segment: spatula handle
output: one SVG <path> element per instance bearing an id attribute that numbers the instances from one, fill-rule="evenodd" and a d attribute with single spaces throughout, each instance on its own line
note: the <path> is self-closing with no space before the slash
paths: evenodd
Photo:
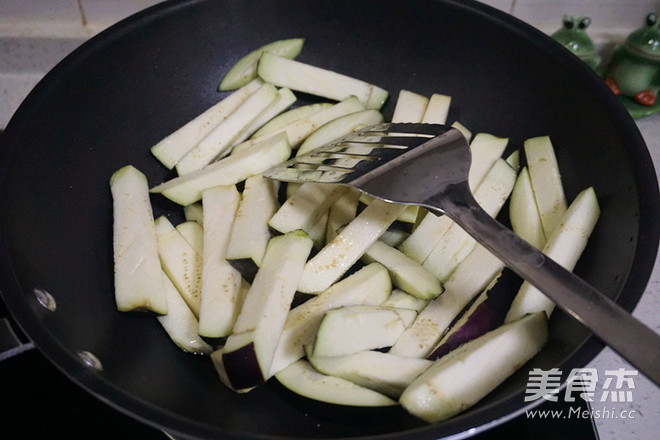
<path id="1" fill-rule="evenodd" d="M 437 213 L 445 213 L 475 239 L 503 261 L 508 267 L 541 291 L 560 308 L 583 324 L 605 343 L 618 353 L 657 385 L 660 385 L 660 336 L 635 318 L 609 298 L 575 275 L 565 269 L 494 219 L 478 205 L 467 186 L 462 185 L 428 202 L 427 207 L 435 207 Z"/>

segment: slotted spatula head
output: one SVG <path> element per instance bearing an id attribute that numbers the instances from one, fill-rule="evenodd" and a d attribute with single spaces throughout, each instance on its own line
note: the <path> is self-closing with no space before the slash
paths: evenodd
<path id="1" fill-rule="evenodd" d="M 265 172 L 264 177 L 287 182 L 309 182 L 347 184 L 378 198 L 395 203 L 425 205 L 430 198 L 446 192 L 456 185 L 467 184 L 471 158 L 470 150 L 466 139 L 458 129 L 438 124 L 406 123 L 385 123 L 365 128 L 341 138 L 331 143 L 294 158 Z"/>

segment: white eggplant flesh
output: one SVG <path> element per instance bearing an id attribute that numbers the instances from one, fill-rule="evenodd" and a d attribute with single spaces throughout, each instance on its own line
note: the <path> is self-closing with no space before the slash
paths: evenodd
<path id="1" fill-rule="evenodd" d="M 297 101 L 296 95 L 289 88 L 280 88 L 274 101 L 253 119 L 251 123 L 244 129 L 236 140 L 232 144 L 232 151 L 235 146 L 244 142 L 252 136 L 257 131 L 266 124 L 273 119 L 289 109 L 289 107 Z"/>
<path id="2" fill-rule="evenodd" d="M 211 337 L 223 337 L 229 334 L 237 317 L 242 303 L 240 293 L 243 282 L 241 274 L 227 262 L 226 257 L 232 228 L 240 200 L 240 194 L 234 185 L 209 188 L 203 191 L 204 220 L 203 235 L 204 247 L 203 251 L 202 292 L 199 321 L 199 332 L 202 336 Z"/>
<path id="3" fill-rule="evenodd" d="M 431 360 L 399 356 L 377 351 L 362 351 L 344 356 L 324 357 L 308 356 L 309 363 L 318 371 L 324 374 L 341 378 L 363 387 L 376 391 L 393 399 L 398 399 L 405 388 L 417 377 L 433 364 Z"/>
<path id="4" fill-rule="evenodd" d="M 524 167 L 519 174 L 515 184 L 510 198 L 509 207 L 509 217 L 512 229 L 516 234 L 541 251 L 546 243 L 546 238 L 544 233 L 540 215 L 536 203 L 527 167 Z"/>
<path id="5" fill-rule="evenodd" d="M 251 52 L 242 58 L 231 67 L 223 77 L 218 87 L 219 91 L 225 91 L 234 90 L 244 85 L 257 77 L 257 68 L 259 59 L 264 51 L 271 52 L 283 57 L 293 59 L 301 52 L 304 42 L 304 38 L 293 38 L 289 39 L 279 40 L 267 44 Z"/>
<path id="6" fill-rule="evenodd" d="M 362 258 L 365 263 L 378 262 L 385 266 L 390 273 L 393 285 L 418 298 L 427 300 L 432 299 L 440 295 L 443 291 L 443 287 L 441 281 L 434 275 L 418 263 L 395 248 L 379 240 L 377 240 L 367 249 Z"/>
<path id="7" fill-rule="evenodd" d="M 297 156 L 304 154 L 338 139 L 360 129 L 383 122 L 383 115 L 377 110 L 367 109 L 341 116 L 328 122 L 321 126 L 308 136 L 301 144 L 296 153 Z"/>
<path id="8" fill-rule="evenodd" d="M 471 253 L 457 268 L 444 285 L 444 293 L 427 304 L 413 323 L 401 336 L 390 350 L 392 354 L 422 358 L 427 357 L 442 337 L 449 326 L 469 302 L 484 289 L 500 272 L 505 267 L 501 261 L 481 245 L 477 245 Z"/>
<path id="9" fill-rule="evenodd" d="M 203 225 L 203 207 L 201 203 L 197 202 L 191 204 L 184 207 L 184 216 L 186 220 L 191 221 L 195 221 L 202 225 Z"/>
<path id="10" fill-rule="evenodd" d="M 392 122 L 397 123 L 404 122 L 417 123 L 421 122 L 429 102 L 429 98 L 417 93 L 408 90 L 402 89 L 399 93 L 392 117 Z"/>
<path id="11" fill-rule="evenodd" d="M 424 262 L 423 267 L 444 282 L 461 262 L 472 250 L 477 243 L 475 239 L 464 231 L 458 224 L 453 223 L 438 242 Z M 475 201 L 492 217 L 496 217 L 508 198 L 515 184 L 516 176 L 515 172 L 504 159 L 499 159 L 479 186 L 474 194 Z"/>
<path id="12" fill-rule="evenodd" d="M 418 219 L 420 210 L 420 206 L 416 205 L 405 205 L 405 209 L 400 213 L 396 220 L 400 222 L 415 224 Z M 362 193 L 360 197 L 360 202 L 366 205 L 369 205 L 376 198 L 372 196 L 365 193 Z"/>
<path id="13" fill-rule="evenodd" d="M 274 84 L 280 87 L 288 87 L 294 90 L 338 101 L 343 100 L 350 96 L 356 96 L 366 108 L 375 109 L 381 109 L 388 95 L 387 91 L 373 84 L 329 70 L 282 57 L 266 52 L 260 58 L 258 68 L 258 75 L 267 82 Z"/>
<path id="14" fill-rule="evenodd" d="M 274 166 L 286 161 L 292 152 L 286 134 L 279 134 L 268 138 L 236 154 L 231 155 L 209 165 L 198 171 L 174 178 L 152 188 L 151 193 L 160 193 L 174 202 L 184 206 L 201 200 L 203 190 L 215 186 L 236 184 L 251 176 L 259 174 Z"/>
<path id="15" fill-rule="evenodd" d="M 524 149 L 531 182 L 546 239 L 552 234 L 555 228 L 561 220 L 567 208 L 567 203 L 556 157 L 552 143 L 549 136 L 542 136 L 525 140 Z"/>
<path id="16" fill-rule="evenodd" d="M 119 169 L 111 176 L 110 185 L 113 202 L 113 247 L 115 300 L 118 311 L 149 310 L 159 314 L 166 314 L 168 310 L 168 302 L 163 290 L 160 261 L 158 251 L 157 237 L 146 176 L 136 168 L 129 165 Z"/>
<path id="17" fill-rule="evenodd" d="M 309 237 L 313 240 L 315 249 L 321 249 L 325 244 L 325 238 L 327 225 L 329 216 L 329 212 L 327 211 L 322 214 L 316 223 L 312 225 L 309 229 Z"/>
<path id="18" fill-rule="evenodd" d="M 278 98 L 278 91 L 273 85 L 266 83 L 250 96 L 233 112 L 217 126 L 201 141 L 189 151 L 176 164 L 177 173 L 181 176 L 200 169 L 212 162 L 213 160 L 227 152 L 240 135 L 247 129 L 252 121 Z"/>
<path id="19" fill-rule="evenodd" d="M 355 305 L 359 304 L 376 305 L 380 304 L 388 298 L 391 292 L 391 282 L 386 268 L 377 263 L 372 263 L 333 285 L 322 293 L 293 308 L 288 314 L 285 325 L 280 338 L 270 372 L 271 376 L 304 356 L 304 346 L 313 342 L 321 321 L 326 311 L 347 305 Z"/>
<path id="20" fill-rule="evenodd" d="M 413 322 L 417 315 L 415 310 L 394 308 L 370 305 L 349 305 L 330 310 L 326 312 L 319 326 L 312 351 L 312 356 L 340 356 L 367 350 L 379 349 L 392 346 L 408 326 Z"/>
<path id="21" fill-rule="evenodd" d="M 158 249 L 162 268 L 175 286 L 195 316 L 199 319 L 199 314 L 201 301 L 202 257 L 180 233 L 164 215 L 155 220 L 156 231 L 158 242 Z"/>
<path id="22" fill-rule="evenodd" d="M 421 122 L 433 124 L 445 124 L 448 116 L 451 102 L 451 97 L 449 96 L 436 93 L 431 96 Z"/>
<path id="23" fill-rule="evenodd" d="M 428 305 L 429 301 L 421 299 L 409 294 L 401 289 L 395 288 L 392 292 L 388 299 L 381 304 L 382 306 L 391 307 L 403 308 L 415 310 L 419 313 Z"/>
<path id="24" fill-rule="evenodd" d="M 328 102 L 323 102 L 319 103 L 309 104 L 290 109 L 278 115 L 266 123 L 253 133 L 253 138 L 263 137 L 269 134 L 275 134 L 285 127 L 297 121 L 301 121 L 316 113 L 329 108 L 333 106 L 333 104 Z"/>
<path id="25" fill-rule="evenodd" d="M 385 231 L 405 208 L 405 206 L 390 203 L 379 200 L 375 200 L 368 206 L 352 221 L 329 243 L 307 262 L 297 290 L 306 293 L 317 294 L 327 289 L 344 274 Z"/>
<path id="26" fill-rule="evenodd" d="M 548 239 L 543 249 L 543 253 L 567 270 L 572 271 L 586 246 L 600 215 L 600 208 L 593 186 L 581 191 L 569 206 L 562 219 Z M 549 317 L 556 305 L 546 295 L 528 282 L 524 282 L 514 299 L 505 321 L 509 322 L 529 313 L 544 311 Z"/>
<path id="27" fill-rule="evenodd" d="M 346 191 L 333 203 L 328 212 L 328 218 L 326 227 L 325 244 L 333 240 L 336 236 L 339 230 L 355 219 L 357 213 L 357 209 L 361 192 L 355 188 L 347 187 Z"/>
<path id="28" fill-rule="evenodd" d="M 203 244 L 204 240 L 203 236 L 204 234 L 203 227 L 200 223 L 193 221 L 187 221 L 177 224 L 176 229 L 198 254 L 202 255 L 204 246 Z"/>
<path id="29" fill-rule="evenodd" d="M 423 263 L 447 230 L 454 222 L 446 216 L 426 215 L 413 231 L 409 238 L 401 244 L 400 249 L 407 255 L 419 263 Z M 508 139 L 498 137 L 484 133 L 477 133 L 470 144 L 472 159 L 468 176 L 470 188 L 475 192 L 496 162 L 500 159 L 508 143 Z"/>
<path id="30" fill-rule="evenodd" d="M 517 174 L 520 172 L 520 151 L 521 150 L 517 149 L 512 152 L 505 158 L 506 162 L 512 167 Z"/>
<path id="31" fill-rule="evenodd" d="M 410 236 L 410 233 L 404 230 L 391 228 L 386 231 L 381 236 L 379 240 L 383 242 L 392 247 L 398 248 L 401 244 L 406 239 Z"/>
<path id="32" fill-rule="evenodd" d="M 294 120 L 275 130 L 275 132 L 285 131 L 292 148 L 297 149 L 301 144 L 306 139 L 320 127 L 329 122 L 339 117 L 359 111 L 364 110 L 364 107 L 356 97 L 352 96 L 344 100 L 321 110 L 299 119 Z M 260 130 L 252 136 L 255 138 L 262 137 L 261 130 Z"/>
<path id="33" fill-rule="evenodd" d="M 280 206 L 277 197 L 277 182 L 265 178 L 261 175 L 256 175 L 248 178 L 245 182 L 245 186 L 242 196 L 232 227 L 226 252 L 227 260 L 240 259 L 250 259 L 259 267 L 264 256 L 269 242 L 272 236 L 268 226 L 268 221 Z"/>
<path id="34" fill-rule="evenodd" d="M 242 278 L 242 274 L 224 259 L 215 265 L 211 276 L 203 275 L 202 297 L 200 306 L 199 325 L 199 335 L 206 337 L 215 338 L 228 336 L 232 331 L 243 304 L 247 290 L 250 286 L 246 280 Z"/>
<path id="35" fill-rule="evenodd" d="M 169 336 L 172 341 L 181 349 L 188 352 L 198 354 L 208 354 L 212 352 L 212 347 L 200 337 L 198 332 L 199 328 L 199 324 L 197 319 L 181 296 L 179 292 L 166 274 L 161 270 L 163 281 L 164 291 L 166 295 L 168 303 L 168 315 L 158 316 L 158 320 Z"/>
<path id="36" fill-rule="evenodd" d="M 224 366 L 234 389 L 243 389 L 258 385 L 268 378 L 276 348 L 294 297 L 303 266 L 312 248 L 312 240 L 302 231 L 294 231 L 283 235 L 277 236 L 270 240 L 262 265 L 258 271 L 246 296 L 232 332 L 225 343 L 223 358 Z"/>
<path id="37" fill-rule="evenodd" d="M 544 313 L 537 313 L 500 327 L 464 345 L 437 361 L 410 384 L 401 395 L 399 402 L 410 413 L 430 423 L 437 422 L 447 419 L 472 406 L 488 394 L 541 350 L 548 340 L 547 318 Z M 485 375 L 484 366 L 489 366 Z"/>
<path id="38" fill-rule="evenodd" d="M 293 231 L 291 230 L 301 229 L 309 233 L 312 227 L 316 225 L 324 214 L 327 213 L 332 204 L 347 191 L 347 187 L 340 185 L 320 184 L 308 182 L 301 185 L 299 189 L 290 197 L 281 206 L 272 216 L 268 222 L 269 226 L 282 233 Z"/>
<path id="39" fill-rule="evenodd" d="M 382 394 L 367 388 L 362 387 L 339 377 L 324 375 L 313 368 L 308 361 L 301 359 L 274 375 L 280 383 L 288 389 L 297 394 L 313 400 L 339 405 L 362 407 L 396 406 L 397 402 Z"/>
<path id="40" fill-rule="evenodd" d="M 455 121 L 450 125 L 454 128 L 458 129 L 464 136 L 467 141 L 470 142 L 472 138 L 472 132 L 465 126 L 459 122 Z"/>
<path id="41" fill-rule="evenodd" d="M 173 168 L 178 162 L 183 157 L 201 141 L 218 125 L 239 107 L 247 98 L 265 83 L 259 79 L 254 79 L 231 94 L 167 136 L 152 147 L 151 152 L 159 161 L 169 169 Z"/>

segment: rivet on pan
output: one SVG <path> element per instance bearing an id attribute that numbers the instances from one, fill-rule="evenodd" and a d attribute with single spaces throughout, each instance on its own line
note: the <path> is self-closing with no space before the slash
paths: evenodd
<path id="1" fill-rule="evenodd" d="M 36 288 L 33 290 L 38 302 L 45 308 L 50 311 L 54 312 L 56 309 L 56 303 L 54 297 L 46 291 L 42 289 Z"/>
<path id="2" fill-rule="evenodd" d="M 80 358 L 87 367 L 93 368 L 97 370 L 104 370 L 100 361 L 95 355 L 88 351 L 78 351 L 77 353 Z"/>

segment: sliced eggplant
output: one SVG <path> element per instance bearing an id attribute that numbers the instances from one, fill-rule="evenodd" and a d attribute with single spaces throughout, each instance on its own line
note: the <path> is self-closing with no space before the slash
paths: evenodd
<path id="1" fill-rule="evenodd" d="M 164 290 L 168 303 L 168 315 L 158 316 L 158 320 L 169 336 L 172 341 L 180 348 L 185 351 L 197 354 L 208 354 L 212 352 L 212 347 L 200 337 L 198 332 L 199 328 L 199 324 L 197 319 L 181 296 L 177 289 L 165 273 L 162 272 Z"/>
<path id="2" fill-rule="evenodd" d="M 472 250 L 476 244 L 476 240 L 453 222 L 435 246 L 424 262 L 423 267 L 444 282 L 448 278 L 458 265 Z M 475 192 L 474 197 L 482 208 L 492 217 L 496 217 L 508 198 L 513 188 L 516 178 L 515 172 L 504 159 L 498 159 L 493 166 Z"/>
<path id="3" fill-rule="evenodd" d="M 310 182 L 302 184 L 298 190 L 281 205 L 268 222 L 269 226 L 278 231 L 284 233 L 297 229 L 301 229 L 309 233 L 312 228 L 317 225 L 321 217 L 326 214 L 333 203 L 347 191 L 347 187 L 339 185 L 319 184 Z"/>
<path id="4" fill-rule="evenodd" d="M 312 343 L 322 319 L 326 311 L 346 305 L 355 305 L 359 304 L 376 305 L 380 304 L 387 299 L 391 292 L 391 282 L 386 268 L 378 263 L 373 263 L 362 268 L 353 274 L 334 284 L 328 289 L 322 293 L 293 308 L 288 314 L 285 325 L 280 338 L 271 368 L 270 375 L 274 374 L 304 356 L 303 346 Z"/>
<path id="5" fill-rule="evenodd" d="M 519 236 L 538 249 L 542 250 L 545 244 L 546 240 L 539 212 L 534 195 L 527 167 L 524 167 L 520 172 L 515 184 L 510 198 L 509 209 L 509 217 L 512 229 Z"/>
<path id="6" fill-rule="evenodd" d="M 259 174 L 246 179 L 243 193 L 232 226 L 225 257 L 229 260 L 238 259 L 250 259 L 259 267 L 264 256 L 272 234 L 268 226 L 268 221 L 279 207 L 276 188 L 277 182 L 265 178 Z"/>
<path id="7" fill-rule="evenodd" d="M 347 187 L 346 191 L 333 203 L 328 212 L 328 220 L 326 226 L 325 244 L 333 240 L 336 236 L 339 230 L 353 220 L 357 214 L 357 209 L 361 192 L 355 188 Z"/>
<path id="8" fill-rule="evenodd" d="M 355 96 L 350 96 L 344 100 L 321 110 L 310 114 L 301 118 L 289 122 L 285 125 L 274 130 L 274 132 L 284 131 L 287 135 L 290 143 L 293 148 L 298 148 L 304 140 L 313 133 L 320 127 L 329 122 L 339 117 L 365 109 L 363 105 Z M 264 136 L 261 129 L 252 136 L 256 138 Z M 281 122 L 273 120 L 278 125 Z"/>
<path id="9" fill-rule="evenodd" d="M 339 377 L 324 375 L 313 368 L 308 361 L 302 359 L 295 362 L 279 372 L 275 376 L 280 383 L 293 392 L 307 398 L 332 404 L 365 407 L 395 406 L 397 402 L 382 394 L 367 388 L 362 387 Z"/>
<path id="10" fill-rule="evenodd" d="M 543 253 L 566 269 L 572 271 L 585 248 L 600 215 L 600 207 L 594 189 L 589 187 L 578 194 L 567 210 L 543 248 Z M 544 311 L 549 317 L 556 305 L 539 290 L 527 282 L 524 282 L 516 296 L 506 317 L 507 323 L 529 313 Z"/>
<path id="11" fill-rule="evenodd" d="M 162 164 L 171 169 L 193 148 L 208 135 L 211 131 L 239 107 L 247 98 L 264 84 L 263 80 L 255 79 L 234 92 L 167 136 L 152 147 L 151 152 Z"/>
<path id="12" fill-rule="evenodd" d="M 431 360 L 393 355 L 378 351 L 362 351 L 342 356 L 326 357 L 308 356 L 309 363 L 318 371 L 324 374 L 341 378 L 363 387 L 368 388 L 383 394 L 393 399 L 398 399 L 405 388 L 417 377 L 433 364 Z"/>
<path id="13" fill-rule="evenodd" d="M 400 404 L 412 414 L 431 423 L 447 419 L 472 406 L 488 394 L 541 350 L 548 340 L 547 319 L 545 313 L 536 313 L 502 326 L 464 345 L 437 361 L 413 381 L 403 392 L 399 400 Z"/>
<path id="14" fill-rule="evenodd" d="M 265 51 L 260 58 L 258 68 L 258 74 L 262 79 L 279 87 L 288 87 L 294 90 L 338 101 L 343 100 L 351 96 L 356 96 L 368 109 L 381 109 L 388 95 L 387 91 L 375 85 L 336 72 L 275 55 Z"/>
<path id="15" fill-rule="evenodd" d="M 413 232 L 410 237 L 401 244 L 400 249 L 407 255 L 419 263 L 423 263 L 447 230 L 454 223 L 446 216 L 426 215 Z M 469 175 L 470 188 L 475 192 L 496 161 L 500 159 L 509 140 L 484 133 L 478 133 L 470 144 L 472 159 Z"/>
<path id="16" fill-rule="evenodd" d="M 556 157 L 552 143 L 549 136 L 542 136 L 525 140 L 524 145 L 524 150 L 529 171 L 530 178 L 546 239 L 551 235 L 567 209 L 567 203 Z"/>
<path id="17" fill-rule="evenodd" d="M 330 121 L 321 126 L 308 136 L 298 149 L 297 155 L 304 154 L 317 148 L 340 138 L 356 130 L 383 122 L 384 118 L 378 110 L 368 109 L 344 115 Z"/>
<path id="18" fill-rule="evenodd" d="M 451 97 L 446 95 L 435 93 L 430 98 L 421 122 L 435 124 L 444 124 L 446 123 L 450 107 Z"/>
<path id="19" fill-rule="evenodd" d="M 469 302 L 484 289 L 504 267 L 503 263 L 481 245 L 477 245 L 471 253 L 458 267 L 444 285 L 445 290 L 442 295 L 433 300 L 421 311 L 411 327 L 406 330 L 390 350 L 390 353 L 405 356 L 425 358 L 438 343 L 450 325 Z"/>
<path id="20" fill-rule="evenodd" d="M 319 103 L 309 104 L 293 108 L 278 115 L 260 127 L 253 135 L 254 139 L 260 137 L 270 134 L 274 134 L 278 132 L 283 128 L 296 121 L 301 121 L 314 114 L 333 106 L 333 103 L 324 102 Z"/>
<path id="21" fill-rule="evenodd" d="M 297 290 L 306 293 L 317 294 L 327 289 L 344 274 L 383 233 L 396 219 L 406 206 L 389 203 L 380 200 L 376 200 L 368 206 L 352 221 L 329 243 L 307 262 Z"/>
<path id="22" fill-rule="evenodd" d="M 240 194 L 234 185 L 214 187 L 204 190 L 202 200 L 204 208 L 204 241 L 202 279 L 202 295 L 199 320 L 199 332 L 202 336 L 211 337 L 223 337 L 229 335 L 240 310 L 241 302 L 240 292 L 243 282 L 241 274 L 227 262 L 226 257 L 232 228 L 240 200 Z"/>
<path id="23" fill-rule="evenodd" d="M 513 300 L 523 281 L 519 276 L 506 267 L 497 279 L 493 281 L 491 287 L 483 291 L 461 316 L 459 320 L 454 324 L 427 358 L 433 360 L 440 358 L 460 346 L 500 326 L 503 322 Z"/>
<path id="24" fill-rule="evenodd" d="M 427 300 L 435 298 L 443 292 L 443 288 L 442 284 L 438 278 L 420 264 L 407 256 L 397 249 L 377 239 L 365 252 L 362 258 L 363 261 L 368 263 L 376 261 L 384 265 L 390 273 L 393 285 L 418 298 Z"/>
<path id="25" fill-rule="evenodd" d="M 372 305 L 349 305 L 327 311 L 319 325 L 312 351 L 312 356 L 340 356 L 366 350 L 378 349 L 392 346 L 394 343 L 417 316 L 417 311 L 410 309 L 402 309 Z"/>
<path id="26" fill-rule="evenodd" d="M 190 308 L 197 319 L 199 315 L 201 301 L 202 257 L 164 215 L 155 220 L 159 256 L 163 269 Z"/>
<path id="27" fill-rule="evenodd" d="M 176 225 L 176 229 L 198 254 L 203 255 L 204 241 L 203 235 L 204 235 L 203 227 L 200 223 L 193 221 L 187 221 L 189 220 L 183 222 Z"/>
<path id="28" fill-rule="evenodd" d="M 387 300 L 381 304 L 383 305 L 381 306 L 404 308 L 415 310 L 418 312 L 420 312 L 426 307 L 429 302 L 428 300 L 423 300 L 414 296 L 413 296 L 402 290 L 397 288 L 398 289 L 393 289 L 391 294 Z"/>
<path id="29" fill-rule="evenodd" d="M 213 160 L 227 152 L 242 132 L 244 132 L 252 121 L 278 98 L 278 91 L 273 85 L 265 83 L 250 96 L 233 112 L 218 125 L 203 139 L 182 157 L 176 164 L 177 173 L 181 176 L 200 169 L 212 162 Z"/>
<path id="30" fill-rule="evenodd" d="M 115 172 L 110 178 L 110 187 L 113 200 L 113 245 L 115 302 L 119 311 L 148 310 L 165 315 L 168 311 L 168 302 L 163 289 L 156 231 L 149 195 L 147 177 L 133 166 L 125 166 Z"/>
<path id="31" fill-rule="evenodd" d="M 429 98 L 426 97 L 417 93 L 402 89 L 399 93 L 391 121 L 395 123 L 406 122 L 416 123 L 421 122 L 429 102 Z"/>
<path id="32" fill-rule="evenodd" d="M 263 52 L 270 52 L 283 57 L 293 59 L 301 52 L 304 42 L 304 38 L 291 38 L 293 39 L 278 40 L 265 45 L 251 52 L 242 58 L 233 66 L 226 73 L 220 83 L 218 89 L 222 91 L 234 90 L 244 85 L 257 77 L 257 68 L 259 60 Z"/>
<path id="33" fill-rule="evenodd" d="M 198 171 L 174 178 L 152 188 L 151 192 L 160 193 L 171 200 L 183 206 L 199 201 L 202 197 L 202 191 L 207 188 L 222 185 L 230 185 L 238 183 L 253 175 L 259 174 L 272 167 L 287 160 L 292 152 L 286 134 L 282 133 L 267 138 L 240 152 L 213 163 Z"/>
<path id="34" fill-rule="evenodd" d="M 223 361 L 225 369 L 233 388 L 238 389 L 250 388 L 264 382 L 269 377 L 269 373 L 277 345 L 289 311 L 304 264 L 312 248 L 312 240 L 302 231 L 295 231 L 274 237 L 270 240 L 263 262 L 246 296 L 241 310 L 233 329 L 224 346 Z"/>

